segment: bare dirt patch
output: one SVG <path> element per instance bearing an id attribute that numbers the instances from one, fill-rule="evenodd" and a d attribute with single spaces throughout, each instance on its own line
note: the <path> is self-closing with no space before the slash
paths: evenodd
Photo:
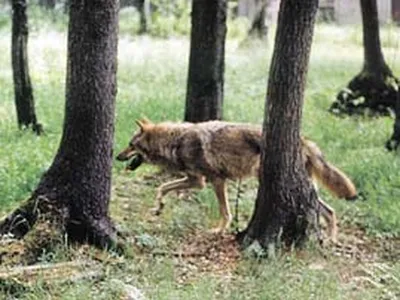
<path id="1" fill-rule="evenodd" d="M 198 232 L 187 237 L 183 243 L 178 246 L 172 253 L 175 258 L 176 267 L 175 274 L 178 283 L 184 283 L 193 280 L 206 273 L 211 273 L 215 276 L 226 277 L 231 277 L 241 257 L 239 246 L 236 241 L 234 235 L 228 234 L 217 235 L 212 233 L 202 232 Z"/>
<path id="2" fill-rule="evenodd" d="M 396 261 L 400 260 L 400 238 L 377 237 L 369 236 L 361 227 L 351 227 L 347 227 L 341 228 L 339 237 L 340 243 L 333 248 L 333 255 L 347 258 L 351 258 L 356 260 L 365 262 L 370 261 L 382 261 L 380 260 Z"/>
<path id="3" fill-rule="evenodd" d="M 400 238 L 380 238 L 368 236 L 363 229 L 354 227 L 346 227 L 341 229 L 340 244 L 328 246 L 320 257 L 315 257 L 315 251 L 312 256 L 301 251 L 298 255 L 306 260 L 310 260 L 310 269 L 323 269 L 336 270 L 343 285 L 356 289 L 371 287 L 385 291 L 385 285 L 400 281 L 391 269 L 391 263 L 400 260 Z M 189 236 L 169 254 L 176 258 L 175 272 L 178 283 L 188 282 L 206 273 L 227 277 L 231 277 L 243 256 L 233 234 L 217 235 L 205 232 L 196 232 Z M 392 295 L 396 292 L 388 290 L 387 295 Z"/>

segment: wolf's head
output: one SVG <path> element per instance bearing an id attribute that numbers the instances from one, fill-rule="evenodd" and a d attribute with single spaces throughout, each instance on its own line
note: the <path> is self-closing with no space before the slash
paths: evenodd
<path id="1" fill-rule="evenodd" d="M 116 159 L 120 161 L 124 161 L 128 160 L 136 154 L 145 154 L 146 150 L 148 150 L 149 146 L 149 131 L 155 126 L 152 122 L 146 119 L 141 119 L 134 122 L 139 126 L 139 130 L 134 134 L 127 148 L 126 148 L 121 152 L 117 155 Z"/>

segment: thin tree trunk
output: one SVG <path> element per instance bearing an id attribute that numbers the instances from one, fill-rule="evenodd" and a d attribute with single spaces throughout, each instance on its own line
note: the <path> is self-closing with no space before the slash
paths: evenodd
<path id="1" fill-rule="evenodd" d="M 382 53 L 381 46 L 379 30 L 379 24 L 377 4 L 377 0 L 360 0 L 361 10 L 362 14 L 363 32 L 364 56 L 364 70 L 377 75 L 375 76 L 387 75 L 391 75 L 392 73 L 386 63 Z"/>
<path id="2" fill-rule="evenodd" d="M 39 135 L 42 133 L 42 126 L 37 121 L 31 82 L 29 74 L 27 42 L 28 42 L 28 30 L 26 8 L 26 0 L 12 0 L 12 48 L 11 53 L 15 96 L 15 100 L 17 115 L 17 119 L 19 128 L 28 127 L 32 126 L 33 131 Z"/>
<path id="3" fill-rule="evenodd" d="M 114 131 L 114 112 L 116 89 L 118 15 L 118 0 L 71 0 L 68 39 L 68 49 L 65 118 L 60 146 L 52 164 L 41 180 L 28 202 L 6 219 L 0 226 L 0 233 L 10 232 L 21 238 L 34 224 L 39 232 L 40 225 L 50 223 L 62 235 L 67 232 L 70 241 L 89 242 L 101 247 L 113 246 L 116 239 L 116 231 L 109 217 L 108 205 L 110 197 L 113 135 Z M 18 217 L 21 225 L 12 226 Z M 42 228 L 38 235 L 44 234 Z M 41 245 L 35 238 L 36 244 Z"/>
<path id="4" fill-rule="evenodd" d="M 224 73 L 225 44 L 226 28 L 226 18 L 227 4 L 226 0 L 193 0 L 192 5 L 192 19 L 191 40 L 186 100 L 185 116 L 184 117 L 185 121 L 196 122 L 218 119 L 222 119 L 223 101 Z"/>
<path id="5" fill-rule="evenodd" d="M 141 0 L 139 1 L 138 2 L 138 8 L 140 16 L 140 23 L 139 34 L 143 34 L 148 33 L 151 20 L 150 1 L 148 0 Z"/>
<path id="6" fill-rule="evenodd" d="M 311 227 L 317 228 L 317 196 L 306 174 L 300 146 L 300 134 L 302 110 L 306 78 L 315 19 L 318 6 L 318 0 L 281 0 L 274 52 L 270 69 L 265 109 L 263 132 L 264 145 L 262 151 L 260 181 L 255 208 L 252 218 L 246 230 L 239 235 L 242 243 L 246 246 L 257 240 L 263 246 L 276 245 L 281 241 L 288 246 L 294 245 L 299 246 L 307 239 L 307 230 Z"/>
<path id="7" fill-rule="evenodd" d="M 268 35 L 268 27 L 266 23 L 266 17 L 268 2 L 267 0 L 258 0 L 257 3 L 257 11 L 252 22 L 251 28 L 250 29 L 248 33 L 249 36 L 256 37 L 260 39 L 266 39 Z"/>
<path id="8" fill-rule="evenodd" d="M 391 112 L 387 109 L 395 110 L 397 90 L 399 83 L 398 79 L 394 76 L 391 70 L 385 61 L 381 47 L 379 31 L 379 24 L 377 4 L 377 0 L 360 0 L 362 16 L 363 30 L 364 58 L 364 65 L 362 71 L 351 80 L 346 89 L 340 91 L 335 102 L 331 106 L 330 111 L 337 114 L 364 114 L 366 109 L 371 110 L 373 114 L 378 114 L 387 115 Z M 364 101 L 359 104 L 356 100 L 364 96 Z"/>

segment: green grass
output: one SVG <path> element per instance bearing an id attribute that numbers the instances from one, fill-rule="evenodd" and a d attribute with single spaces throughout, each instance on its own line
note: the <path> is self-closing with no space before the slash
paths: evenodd
<path id="1" fill-rule="evenodd" d="M 102 265 L 106 275 L 99 281 L 84 280 L 73 284 L 45 284 L 39 280 L 32 288 L 19 292 L 18 299 L 117 299 L 121 294 L 125 283 L 140 287 L 149 299 L 343 299 L 351 297 L 355 299 L 394 299 L 399 296 L 400 266 L 398 262 L 378 261 L 388 272 L 371 262 L 336 256 L 329 252 L 326 258 L 311 245 L 304 257 L 285 256 L 276 260 L 267 261 L 250 258 L 240 260 L 237 265 L 222 272 L 202 272 L 183 259 L 150 253 L 171 251 L 183 243 L 197 230 L 204 231 L 215 223 L 218 217 L 216 201 L 210 188 L 193 194 L 191 201 L 182 201 L 169 196 L 164 215 L 157 219 L 151 219 L 147 213 L 153 203 L 154 189 L 160 180 L 146 178 L 157 171 L 151 167 L 144 167 L 129 175 L 122 173 L 123 164 L 116 162 L 113 168 L 113 194 L 111 204 L 112 216 L 123 229 L 136 237 L 131 256 L 120 259 L 118 263 L 112 263 L 113 258 L 110 254 Z M 372 119 L 362 118 L 336 118 L 328 113 L 327 109 L 338 91 L 360 70 L 362 63 L 362 50 L 358 38 L 361 34 L 359 27 L 338 27 L 319 25 L 316 30 L 309 72 L 303 118 L 303 133 L 318 143 L 328 159 L 347 173 L 366 197 L 366 201 L 349 202 L 337 201 L 321 189 L 322 194 L 337 211 L 342 227 L 360 227 L 366 230 L 367 237 L 400 237 L 400 156 L 386 152 L 383 145 L 392 133 L 393 120 L 389 118 Z M 0 55 L 0 211 L 2 216 L 28 197 L 51 162 L 60 141 L 65 94 L 66 36 L 63 20 L 57 26 L 37 27 L 30 33 L 29 48 L 30 68 L 39 121 L 44 124 L 46 135 L 38 138 L 29 132 L 17 131 L 9 55 Z M 129 14 L 134 12 L 126 11 L 122 17 L 119 53 L 118 88 L 114 152 L 118 152 L 126 145 L 134 128 L 134 119 L 145 116 L 155 121 L 169 120 L 180 121 L 183 115 L 189 43 L 187 37 L 175 37 L 164 40 L 130 35 Z M 227 42 L 224 114 L 226 120 L 262 123 L 269 61 L 272 53 L 272 36 L 268 45 L 255 43 L 242 45 L 240 39 L 231 39 Z M 257 183 L 249 181 L 241 203 L 241 227 L 245 226 L 252 212 Z M 396 40 L 384 44 L 384 52 L 395 74 L 400 74 L 400 58 L 396 59 Z M 0 52 L 10 53 L 9 23 L 4 22 L 0 14 Z M 61 249 L 43 256 L 44 261 L 61 261 L 76 255 L 78 249 Z M 383 28 L 383 37 L 389 37 L 399 29 Z M 188 269 L 191 276 L 182 281 L 182 272 Z M 233 200 L 236 191 L 233 183 L 229 192 Z"/>

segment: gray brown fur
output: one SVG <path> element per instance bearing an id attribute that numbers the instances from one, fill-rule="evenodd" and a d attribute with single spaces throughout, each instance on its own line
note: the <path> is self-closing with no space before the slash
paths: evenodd
<path id="1" fill-rule="evenodd" d="M 159 187 L 156 199 L 157 203 L 155 213 L 160 214 L 164 206 L 163 198 L 168 193 L 174 190 L 204 187 L 206 179 L 211 183 L 218 199 L 221 217 L 220 223 L 215 231 L 220 232 L 228 228 L 232 218 L 230 213 L 227 192 L 226 179 L 236 180 L 258 175 L 262 137 L 261 127 L 255 125 L 217 121 L 213 121 L 198 123 L 175 123 L 169 122 L 154 124 L 147 120 L 136 121 L 140 129 L 133 137 L 128 147 L 117 156 L 118 160 L 126 160 L 138 153 L 143 156 L 145 162 L 161 166 L 170 171 L 183 173 L 186 177 L 166 183 Z M 326 161 L 316 144 L 302 137 L 302 152 L 306 168 L 311 180 L 320 182 L 338 197 L 351 198 L 356 196 L 356 190 L 350 179 L 342 172 Z M 332 240 L 336 239 L 337 226 L 334 210 L 319 198 L 321 206 L 321 213 L 327 220 Z"/>

